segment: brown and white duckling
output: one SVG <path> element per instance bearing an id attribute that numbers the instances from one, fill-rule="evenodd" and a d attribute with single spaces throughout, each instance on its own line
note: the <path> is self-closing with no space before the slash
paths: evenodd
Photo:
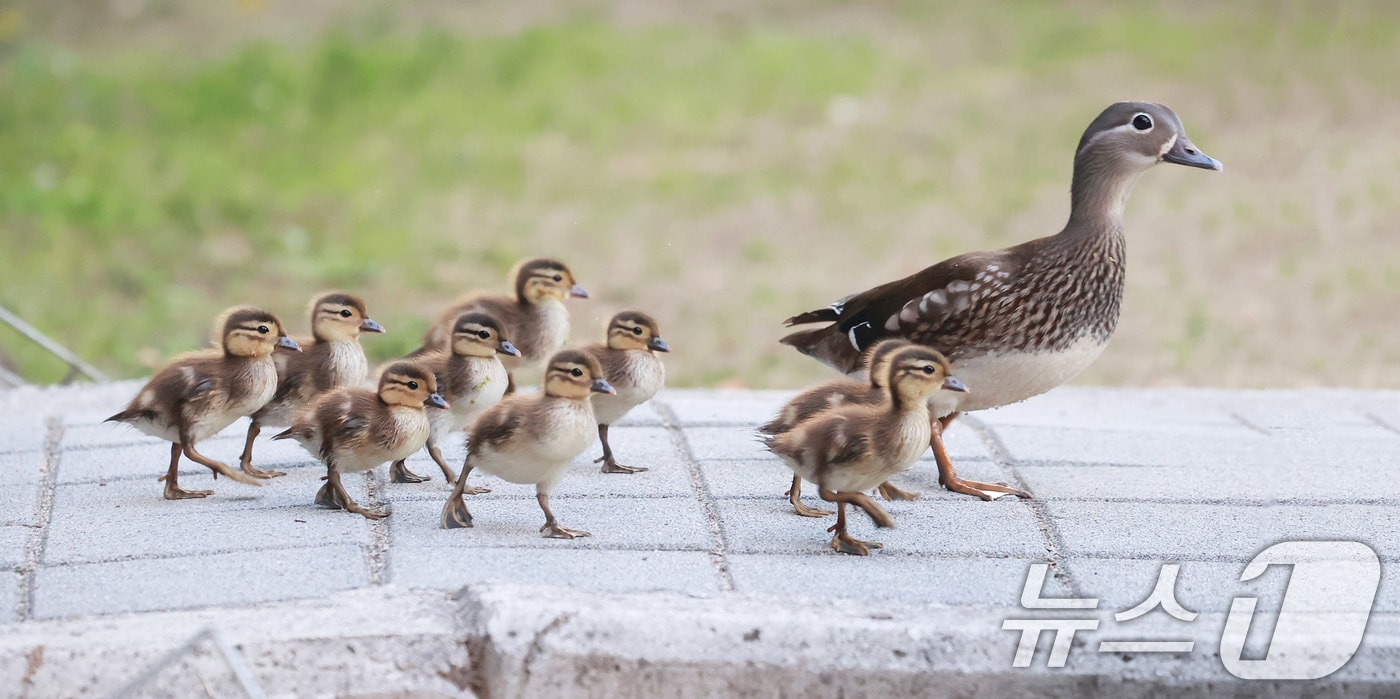
<path id="1" fill-rule="evenodd" d="M 383 370 L 376 392 L 357 386 L 340 387 L 322 395 L 294 418 L 292 426 L 273 439 L 295 439 L 306 450 L 327 466 L 327 482 L 316 494 L 315 504 L 333 509 L 344 509 L 371 519 L 382 519 L 388 513 L 365 509 L 354 502 L 341 483 L 341 473 L 367 471 L 383 463 L 403 459 L 424 446 L 431 431 L 426 408 L 447 409 L 449 404 L 438 394 L 433 372 L 414 361 L 397 361 Z"/>
<path id="2" fill-rule="evenodd" d="M 893 522 L 887 513 L 863 493 L 913 465 L 930 444 L 932 429 L 928 402 L 939 390 L 965 394 L 967 388 L 949 373 L 950 365 L 945 357 L 933 349 L 910 344 L 892 352 L 888 359 L 888 399 L 878 406 L 844 405 L 824 411 L 786 432 L 767 439 L 767 446 L 801 477 L 817 485 L 822 499 L 837 503 L 838 521 L 829 531 L 835 532 L 830 547 L 841 553 L 868 555 L 870 548 L 883 548 L 880 543 L 858 541 L 846 533 L 845 509 L 848 502 L 865 510 L 878 527 L 893 527 Z"/>
<path id="3" fill-rule="evenodd" d="M 513 296 L 480 293 L 465 297 L 443 313 L 423 339 L 423 346 L 414 355 L 434 349 L 446 349 L 453 322 L 464 312 L 474 310 L 490 313 L 503 324 L 507 335 L 522 354 L 520 358 L 503 359 L 508 372 L 538 364 L 565 345 L 570 334 L 570 316 L 564 301 L 570 298 L 588 298 L 589 294 L 577 284 L 570 269 L 562 262 L 547 257 L 522 261 L 514 270 L 515 292 Z"/>
<path id="4" fill-rule="evenodd" d="M 669 344 L 660 337 L 659 326 L 651 316 L 637 311 L 623 311 L 613 316 L 608 325 L 606 343 L 581 348 L 598 360 L 608 381 L 616 390 L 616 394 L 598 394 L 592 398 L 603 454 L 595 463 L 602 463 L 602 473 L 637 473 L 648 469 L 617 464 L 608 440 L 609 427 L 632 409 L 651 399 L 664 385 L 666 368 L 656 353 L 671 351 Z"/>
<path id="5" fill-rule="evenodd" d="M 900 340 L 886 340 L 876 344 L 864 355 L 869 382 L 862 382 L 849 379 L 839 379 L 816 386 L 800 393 L 788 402 L 772 420 L 758 428 L 760 435 L 770 437 L 785 433 L 801 423 L 826 410 L 845 405 L 877 406 L 887 399 L 888 358 L 892 352 L 910 344 Z M 802 477 L 795 474 L 790 489 L 786 494 L 797 515 L 809 517 L 825 517 L 834 512 L 808 506 L 800 501 Z M 887 500 L 913 500 L 920 494 L 901 490 L 886 481 L 877 488 Z"/>
<path id="6" fill-rule="evenodd" d="M 261 478 L 280 476 L 286 472 L 263 470 L 252 465 L 253 442 L 263 427 L 285 427 L 290 425 L 296 413 L 308 406 L 320 393 L 343 386 L 357 386 L 364 383 L 368 370 L 367 360 L 358 340 L 361 332 L 382 333 L 386 330 L 369 317 L 364 300 L 352 295 L 336 292 L 322 295 L 311 302 L 311 318 L 312 340 L 300 342 L 303 352 L 296 354 L 282 354 L 277 356 L 278 386 L 273 399 L 252 416 L 240 461 L 241 469 L 250 475 Z"/>
<path id="7" fill-rule="evenodd" d="M 286 335 L 278 318 L 272 314 L 252 307 L 235 307 L 224 312 L 216 324 L 223 348 L 195 352 L 178 357 L 154 375 L 127 407 L 106 421 L 125 422 L 146 434 L 172 442 L 170 463 L 165 477 L 164 498 L 169 499 L 202 498 L 212 494 L 211 490 L 186 491 L 178 486 L 178 464 L 182 455 L 230 479 L 253 485 L 261 485 L 261 480 L 251 474 L 236 472 L 226 465 L 203 456 L 195 448 L 196 443 L 216 434 L 240 418 L 254 413 L 272 398 L 277 388 L 277 371 L 272 355 L 277 347 L 298 351 L 298 344 Z"/>
<path id="8" fill-rule="evenodd" d="M 508 383 L 506 371 L 498 355 L 519 356 L 520 352 L 506 337 L 501 323 L 489 314 L 481 312 L 468 312 L 460 315 L 454 323 L 450 340 L 451 352 L 434 352 L 419 356 L 414 359 L 433 372 L 437 380 L 438 390 L 451 405 L 451 409 L 429 413 L 431 431 L 426 444 L 428 452 L 442 470 L 449 483 L 457 481 L 457 474 L 445 463 L 439 446 L 452 434 L 466 427 L 482 412 L 501 401 Z M 404 459 L 400 459 L 391 466 L 391 481 L 403 483 L 423 482 L 430 479 L 407 470 Z"/>
<path id="9" fill-rule="evenodd" d="M 542 393 L 509 396 L 480 416 L 469 430 L 466 460 L 456 485 L 443 510 L 441 528 L 472 527 L 472 517 L 463 498 L 471 471 L 478 468 L 510 482 L 536 485 L 537 501 L 546 516 L 540 531 L 547 537 L 569 539 L 591 535 L 586 531 L 566 529 L 558 524 L 549 506 L 549 494 L 568 470 L 572 460 L 585 451 L 594 437 L 597 425 L 590 396 L 596 393 L 614 394 L 596 358 L 579 350 L 564 350 L 554 355 L 547 364 Z"/>

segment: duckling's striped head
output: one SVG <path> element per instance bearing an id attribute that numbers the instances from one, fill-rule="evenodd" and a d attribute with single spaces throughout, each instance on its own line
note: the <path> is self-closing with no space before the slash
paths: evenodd
<path id="1" fill-rule="evenodd" d="M 889 360 L 892 354 L 897 351 L 913 344 L 907 340 L 895 338 L 878 341 L 864 354 L 864 362 L 870 383 L 873 387 L 880 388 L 888 385 L 889 367 Z"/>
<path id="2" fill-rule="evenodd" d="M 545 373 L 544 390 L 547 395 L 581 400 L 587 399 L 593 392 L 615 394 L 616 390 L 610 385 L 598 360 L 588 353 L 571 349 L 566 349 L 555 354 L 550 359 Z"/>
<path id="3" fill-rule="evenodd" d="M 299 350 L 297 343 L 287 336 L 279 319 L 272 313 L 249 306 L 241 306 L 228 309 L 221 314 L 216 322 L 224 351 L 227 355 L 246 357 L 267 357 L 278 347 L 293 350 Z"/>
<path id="4" fill-rule="evenodd" d="M 453 323 L 451 339 L 451 347 L 454 354 L 464 356 L 491 357 L 498 353 L 518 357 L 522 353 L 507 339 L 504 327 L 492 314 L 476 311 L 460 314 Z"/>
<path id="5" fill-rule="evenodd" d="M 653 317 L 645 313 L 637 311 L 623 311 L 613 316 L 608 325 L 607 345 L 615 349 L 632 349 L 665 352 L 670 352 L 670 345 L 660 337 L 659 326 Z"/>
<path id="6" fill-rule="evenodd" d="M 364 301 L 356 296 L 340 292 L 331 292 L 320 295 L 311 302 L 311 321 L 313 334 L 318 341 L 332 341 L 357 337 L 362 332 L 382 333 L 386 330 L 378 323 L 370 318 Z"/>
<path id="7" fill-rule="evenodd" d="M 889 353 L 887 361 L 888 384 L 892 399 L 898 403 L 922 401 L 939 390 L 946 390 L 966 393 L 970 390 L 953 376 L 950 362 L 943 354 L 926 346 L 910 343 Z"/>
<path id="8" fill-rule="evenodd" d="M 448 404 L 438 393 L 437 381 L 433 373 L 419 363 L 412 361 L 398 361 L 389 365 L 381 372 L 378 391 L 381 400 L 386 404 L 414 407 L 424 407 L 447 408 Z"/>
<path id="9" fill-rule="evenodd" d="M 515 289 L 518 300 L 523 303 L 535 304 L 549 298 L 563 300 L 571 297 L 589 298 L 588 292 L 578 285 L 570 269 L 563 263 L 557 260 L 548 258 L 537 258 L 524 261 L 517 266 L 515 273 Z"/>

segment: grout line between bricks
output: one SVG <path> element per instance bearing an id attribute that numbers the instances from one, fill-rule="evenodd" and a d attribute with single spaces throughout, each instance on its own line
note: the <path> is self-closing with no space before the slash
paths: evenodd
<path id="1" fill-rule="evenodd" d="M 700 502 L 708 528 L 715 543 L 715 548 L 709 553 L 722 593 L 734 593 L 736 588 L 727 557 L 727 542 L 720 522 L 717 505 L 712 496 L 687 437 L 681 428 L 677 416 L 668 404 L 653 399 L 652 404 L 653 409 L 661 418 L 664 427 L 671 436 L 674 443 L 682 452 L 696 498 Z"/>
<path id="2" fill-rule="evenodd" d="M 370 586 L 383 586 L 389 563 L 389 552 L 390 536 L 387 518 L 369 519 L 370 542 L 366 549 L 366 556 Z M 373 509 L 385 510 L 385 503 L 381 497 L 383 485 L 375 468 L 364 473 L 366 481 L 367 497 Z"/>
<path id="3" fill-rule="evenodd" d="M 1041 531 L 1048 556 L 1050 572 L 1073 596 L 1080 597 L 1084 596 L 1065 565 L 1064 544 L 1062 536 L 1046 509 L 1045 502 L 1037 497 L 1022 501 L 1030 511 L 1037 527 Z M 1016 460 L 992 428 L 980 420 L 965 414 L 960 417 L 981 439 L 996 462 L 1010 473 L 1018 488 L 1029 491 L 1029 487 L 1016 466 Z"/>
<path id="4" fill-rule="evenodd" d="M 1272 433 L 1267 429 L 1255 423 L 1247 418 L 1243 415 L 1237 412 L 1230 412 L 1230 417 L 1252 431 L 1267 437 L 1271 437 Z"/>
<path id="5" fill-rule="evenodd" d="M 1391 424 L 1379 416 L 1372 412 L 1367 412 L 1366 417 L 1374 423 L 1383 428 L 1393 433 L 1400 434 L 1400 427 Z"/>
<path id="6" fill-rule="evenodd" d="M 16 620 L 22 622 L 30 619 L 35 601 L 35 579 L 43 558 L 52 510 L 64 428 L 60 416 L 50 416 L 46 421 L 46 434 L 39 501 L 36 513 L 36 522 L 25 547 L 25 559 L 20 569 L 15 615 Z"/>

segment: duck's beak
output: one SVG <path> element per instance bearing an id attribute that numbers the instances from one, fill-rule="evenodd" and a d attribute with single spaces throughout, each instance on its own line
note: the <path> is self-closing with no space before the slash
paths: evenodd
<path id="1" fill-rule="evenodd" d="M 521 357 L 522 353 L 512 342 L 502 340 L 497 349 L 498 353 L 517 357 Z"/>
<path id="2" fill-rule="evenodd" d="M 360 325 L 359 329 L 364 332 L 380 333 L 384 333 L 386 332 L 385 328 L 375 321 L 369 318 L 365 318 Z"/>
<path id="3" fill-rule="evenodd" d="M 648 348 L 654 351 L 663 352 L 670 352 L 671 348 L 668 343 L 659 337 L 653 337 L 648 344 Z"/>
<path id="4" fill-rule="evenodd" d="M 616 395 L 616 391 L 614 387 L 605 380 L 600 378 L 595 380 L 592 385 L 591 389 L 593 392 Z"/>
<path id="5" fill-rule="evenodd" d="M 570 290 L 570 296 L 574 298 L 581 298 L 586 299 L 590 297 L 589 293 L 584 288 L 577 284 L 574 284 Z"/>
<path id="6" fill-rule="evenodd" d="M 448 403 L 439 393 L 432 393 L 425 402 L 425 406 L 434 408 L 445 409 L 450 408 Z"/>
<path id="7" fill-rule="evenodd" d="M 960 380 L 953 376 L 948 376 L 943 383 L 942 389 L 958 392 L 970 393 L 970 390 Z"/>
<path id="8" fill-rule="evenodd" d="M 302 351 L 302 349 L 298 343 L 290 337 L 285 335 L 278 338 L 276 345 L 276 347 L 293 351 Z"/>
<path id="9" fill-rule="evenodd" d="M 1174 144 L 1162 157 L 1164 161 L 1176 164 L 1218 171 L 1223 171 L 1223 163 L 1197 149 L 1193 143 L 1185 135 L 1178 137 Z"/>

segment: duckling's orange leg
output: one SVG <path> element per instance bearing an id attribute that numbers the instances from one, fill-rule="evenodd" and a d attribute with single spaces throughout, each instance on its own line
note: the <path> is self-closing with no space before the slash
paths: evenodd
<path id="1" fill-rule="evenodd" d="M 418 483 L 432 480 L 426 476 L 421 476 L 411 471 L 406 467 L 405 460 L 397 460 L 390 466 L 390 478 L 392 482 L 399 483 Z"/>
<path id="2" fill-rule="evenodd" d="M 487 493 L 491 492 L 491 488 L 480 486 L 471 486 L 467 484 L 467 480 L 472 468 L 469 464 L 470 456 L 470 451 L 464 462 L 463 471 L 458 481 L 460 490 L 462 494 L 470 495 Z"/>
<path id="3" fill-rule="evenodd" d="M 914 500 L 920 497 L 921 493 L 917 491 L 905 491 L 898 488 L 888 481 L 878 486 L 878 492 L 888 501 L 909 501 Z"/>
<path id="4" fill-rule="evenodd" d="M 618 464 L 615 460 L 608 441 L 609 425 L 599 424 L 598 429 L 599 436 L 603 450 L 603 455 L 593 463 L 603 463 L 601 473 L 623 473 L 630 474 L 650 470 L 646 467 L 635 467 Z"/>
<path id="5" fill-rule="evenodd" d="M 343 486 L 338 468 L 333 464 L 328 467 L 326 482 L 318 492 L 315 498 L 316 505 L 332 509 L 343 509 L 363 516 L 368 519 L 377 520 L 387 517 L 388 513 L 364 508 L 355 503 Z"/>
<path id="6" fill-rule="evenodd" d="M 203 490 L 187 491 L 178 487 L 178 466 L 182 451 L 182 445 L 178 443 L 172 443 L 171 452 L 171 461 L 166 475 L 157 480 L 165 482 L 164 493 L 164 498 L 170 500 L 203 498 L 213 494 L 213 490 Z"/>
<path id="7" fill-rule="evenodd" d="M 440 449 L 430 437 L 426 446 L 431 456 L 444 473 L 447 482 L 454 483 L 457 479 L 457 474 L 445 462 Z"/>
<path id="8" fill-rule="evenodd" d="M 549 506 L 547 493 L 537 492 L 537 500 L 546 517 L 546 521 L 540 530 L 547 538 L 553 538 L 570 539 L 591 536 L 588 531 L 567 529 L 560 526 L 557 522 Z"/>
<path id="9" fill-rule="evenodd" d="M 260 433 L 261 426 L 255 418 L 250 424 L 245 441 L 245 447 L 240 457 L 240 469 L 246 474 L 255 478 L 265 479 L 287 475 L 282 471 L 260 469 L 252 465 L 252 454 L 254 441 Z"/>
<path id="10" fill-rule="evenodd" d="M 801 476 L 795 474 L 789 491 L 785 493 L 793 507 L 796 514 L 800 516 L 816 518 L 825 517 L 834 513 L 831 511 L 810 507 L 801 502 L 800 496 L 802 481 Z"/>
<path id="11" fill-rule="evenodd" d="M 939 470 L 939 482 L 948 490 L 981 498 L 985 501 L 995 499 L 988 491 L 1012 494 L 1020 498 L 1032 498 L 1031 494 L 1006 484 L 998 483 L 987 483 L 962 479 L 958 477 L 956 470 L 947 454 L 942 438 L 943 426 L 950 422 L 958 413 L 954 413 L 946 418 L 939 419 L 933 426 L 931 444 Z"/>
<path id="12" fill-rule="evenodd" d="M 261 486 L 263 481 L 245 473 L 233 470 L 224 464 L 204 456 L 194 449 L 193 444 L 186 440 L 182 440 L 182 449 L 185 457 L 207 467 L 213 471 L 215 479 L 220 475 L 245 484 Z"/>
<path id="13" fill-rule="evenodd" d="M 452 492 L 443 509 L 440 520 L 440 527 L 444 529 L 461 528 L 469 528 L 474 526 L 472 516 L 463 498 L 467 476 L 470 470 L 464 461 L 464 469 L 456 481 Z M 466 459 L 469 463 L 470 451 Z"/>
<path id="14" fill-rule="evenodd" d="M 857 502 L 851 493 L 837 493 L 824 488 L 819 491 L 822 498 L 837 503 L 837 522 L 826 530 L 834 533 L 830 546 L 834 551 L 851 555 L 868 556 L 870 549 L 880 549 L 884 546 L 878 542 L 856 540 L 848 534 L 846 528 L 846 506 L 848 502 Z M 892 522 L 888 525 L 880 525 L 877 519 L 877 526 L 892 526 Z M 875 509 L 884 514 L 876 505 Z M 868 514 L 874 515 L 867 509 Z"/>

